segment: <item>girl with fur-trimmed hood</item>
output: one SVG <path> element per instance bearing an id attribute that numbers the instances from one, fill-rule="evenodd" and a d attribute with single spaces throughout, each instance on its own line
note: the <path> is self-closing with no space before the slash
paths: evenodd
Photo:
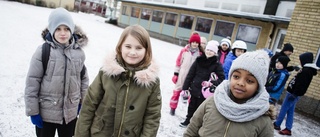
<path id="1" fill-rule="evenodd" d="M 26 111 L 26 115 L 31 117 L 31 121 L 36 127 L 36 133 L 38 137 L 54 137 L 57 130 L 59 136 L 67 137 L 71 137 L 73 136 L 79 110 L 82 98 L 85 96 L 89 80 L 88 75 L 86 71 L 82 77 L 80 73 L 84 67 L 85 54 L 81 47 L 86 46 L 88 40 L 85 34 L 77 27 L 75 25 L 69 12 L 62 8 L 57 8 L 52 11 L 48 19 L 49 24 L 47 29 L 42 32 L 42 36 L 46 43 L 42 46 L 39 46 L 33 55 L 31 61 L 30 66 L 26 80 L 25 97 Z M 42 60 L 42 54 L 50 54 L 49 58 L 47 61 L 47 68 L 42 67 L 45 60 Z M 50 52 L 48 53 L 42 53 L 44 46 L 49 46 Z"/>
<path id="2" fill-rule="evenodd" d="M 98 74 L 93 82 L 90 86 L 82 106 L 76 128 L 75 137 L 118 137 L 122 136 L 135 137 L 156 137 L 159 125 L 161 114 L 161 105 L 160 82 L 158 75 L 159 68 L 156 65 L 152 60 L 152 52 L 149 34 L 141 25 L 134 25 L 126 28 L 122 34 L 116 48 L 116 54 L 108 56 Z"/>

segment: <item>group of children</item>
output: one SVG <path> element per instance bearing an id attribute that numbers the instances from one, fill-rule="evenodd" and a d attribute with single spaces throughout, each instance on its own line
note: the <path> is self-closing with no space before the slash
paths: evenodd
<path id="1" fill-rule="evenodd" d="M 42 36 L 50 50 L 47 68 L 43 67 L 44 60 L 43 55 L 43 45 L 38 48 L 32 57 L 26 83 L 25 93 L 26 115 L 31 117 L 31 121 L 35 126 L 37 137 L 54 137 L 57 129 L 58 135 L 63 137 L 114 136 L 140 136 L 155 137 L 159 127 L 162 103 L 159 78 L 158 74 L 159 68 L 152 59 L 152 51 L 149 33 L 140 25 L 127 26 L 122 33 L 114 53 L 107 57 L 103 66 L 90 86 L 88 87 L 88 73 L 81 74 L 84 67 L 85 54 L 81 48 L 87 44 L 87 36 L 74 24 L 69 12 L 62 8 L 56 8 L 50 15 L 48 28 L 43 31 Z M 275 116 L 273 107 L 279 99 L 289 75 L 288 70 L 289 57 L 293 52 L 292 44 L 286 44 L 281 52 L 270 59 L 267 53 L 263 50 L 248 52 L 245 42 L 238 40 L 232 44 L 229 38 L 222 39 L 220 43 L 214 40 L 208 42 L 196 33 L 189 38 L 189 44 L 181 50 L 176 61 L 176 66 L 172 80 L 175 85 L 170 103 L 170 114 L 174 116 L 179 100 L 180 94 L 189 95 L 188 113 L 184 122 L 179 125 L 187 128 L 183 136 L 273 136 L 273 129 L 280 130 L 280 125 L 287 114 L 286 128 L 280 131 L 279 134 L 291 135 L 294 110 L 299 97 L 304 95 L 313 77 L 317 72 L 318 67 L 312 63 L 313 55 L 310 51 L 299 56 L 302 68 L 293 79 L 289 82 L 286 95 L 278 117 L 272 126 L 272 120 Z"/>
<path id="2" fill-rule="evenodd" d="M 289 43 L 284 44 L 284 47 L 281 52 L 274 55 L 270 50 L 260 50 L 247 52 L 247 46 L 244 41 L 238 40 L 231 44 L 230 40 L 226 38 L 222 39 L 220 43 L 213 40 L 209 41 L 206 46 L 200 46 L 200 42 L 192 40 L 195 36 L 200 38 L 199 34 L 194 34 L 190 37 L 189 44 L 181 50 L 176 63 L 176 69 L 174 75 L 179 74 L 180 79 L 179 91 L 175 90 L 170 102 L 170 114 L 175 115 L 180 93 L 190 95 L 188 109 L 186 118 L 184 122 L 180 123 L 180 127 L 188 127 L 183 136 L 207 136 L 211 135 L 240 136 L 273 136 L 273 129 L 279 130 L 279 133 L 283 135 L 291 135 L 294 109 L 299 97 L 304 95 L 311 81 L 313 76 L 317 74 L 316 70 L 319 69 L 315 64 L 312 64 L 313 58 L 313 54 L 310 52 L 303 53 L 299 57 L 302 69 L 298 66 L 287 66 L 290 60 L 289 57 L 293 52 L 293 46 Z M 290 72 L 294 70 L 298 71 L 297 75 L 290 81 L 286 91 L 288 91 L 280 111 L 279 115 L 275 121 L 277 110 L 275 106 L 278 102 L 283 91 L 290 74 Z M 287 115 L 286 129 L 281 130 L 280 126 L 285 116 Z M 196 47 L 200 54 L 193 54 L 193 51 Z M 187 60 L 188 55 L 193 55 L 193 60 Z M 203 47 L 205 52 L 201 52 Z M 180 74 L 180 70 L 185 71 Z M 190 48 L 192 44 L 194 49 Z M 180 77 L 186 78 L 182 80 Z M 271 120 L 275 120 L 273 124 Z"/>

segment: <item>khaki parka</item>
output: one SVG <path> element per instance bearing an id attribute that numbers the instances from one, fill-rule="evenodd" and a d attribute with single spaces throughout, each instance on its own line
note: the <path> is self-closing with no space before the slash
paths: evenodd
<path id="1" fill-rule="evenodd" d="M 273 137 L 273 130 L 272 121 L 270 116 L 264 115 L 257 118 L 251 121 L 245 122 L 234 122 L 229 120 L 219 113 L 217 109 L 214 100 L 214 96 L 208 98 L 202 103 L 194 114 L 189 125 L 188 125 L 187 129 L 182 137 Z"/>
<path id="2" fill-rule="evenodd" d="M 124 136 L 129 137 L 155 137 L 158 129 L 161 115 L 161 105 L 160 82 L 158 76 L 158 68 L 153 62 L 149 67 L 138 70 L 130 70 L 126 69 L 115 59 L 115 55 L 107 57 L 103 66 L 89 88 L 81 109 L 78 121 L 76 126 L 75 137 L 120 137 Z"/>

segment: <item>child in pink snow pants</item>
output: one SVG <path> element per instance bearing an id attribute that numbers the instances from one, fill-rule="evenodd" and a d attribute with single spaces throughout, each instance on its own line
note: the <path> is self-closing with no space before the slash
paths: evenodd
<path id="1" fill-rule="evenodd" d="M 184 83 L 186 76 L 187 75 L 192 64 L 198 56 L 200 56 L 203 52 L 203 50 L 201 46 L 200 45 L 200 38 L 199 34 L 194 34 L 190 37 L 189 42 L 189 44 L 184 47 L 180 52 L 178 56 L 176 61 L 176 65 L 174 73 L 174 75 L 172 78 L 172 80 L 175 85 L 175 87 L 173 91 L 173 94 L 170 101 L 170 109 L 171 107 L 170 113 L 171 115 L 175 115 L 175 110 L 177 107 L 181 91 L 182 91 L 182 87 Z M 183 93 L 186 94 L 188 93 Z"/>

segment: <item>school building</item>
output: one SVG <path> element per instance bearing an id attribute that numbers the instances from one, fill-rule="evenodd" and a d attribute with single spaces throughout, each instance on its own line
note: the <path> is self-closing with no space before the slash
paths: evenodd
<path id="1" fill-rule="evenodd" d="M 289 42 L 295 47 L 294 54 L 290 56 L 291 60 L 290 65 L 299 65 L 299 55 L 305 52 L 312 52 L 315 57 L 315 62 L 320 66 L 319 58 L 320 28 L 320 0 L 121 0 L 121 4 L 120 15 L 118 19 L 118 25 L 122 27 L 135 24 L 139 24 L 149 31 L 150 36 L 183 46 L 186 44 L 192 32 L 197 31 L 200 35 L 205 37 L 209 40 L 215 40 L 219 41 L 223 38 L 230 37 L 232 42 L 236 40 L 242 40 L 246 42 L 248 46 L 248 51 L 264 48 L 269 48 L 275 53 L 280 51 L 285 43 Z M 318 74 L 314 78 L 306 94 L 300 100 L 297 105 L 297 109 L 316 117 L 320 118 L 320 78 Z M 293 72 L 288 81 L 294 76 L 297 72 Z"/>

